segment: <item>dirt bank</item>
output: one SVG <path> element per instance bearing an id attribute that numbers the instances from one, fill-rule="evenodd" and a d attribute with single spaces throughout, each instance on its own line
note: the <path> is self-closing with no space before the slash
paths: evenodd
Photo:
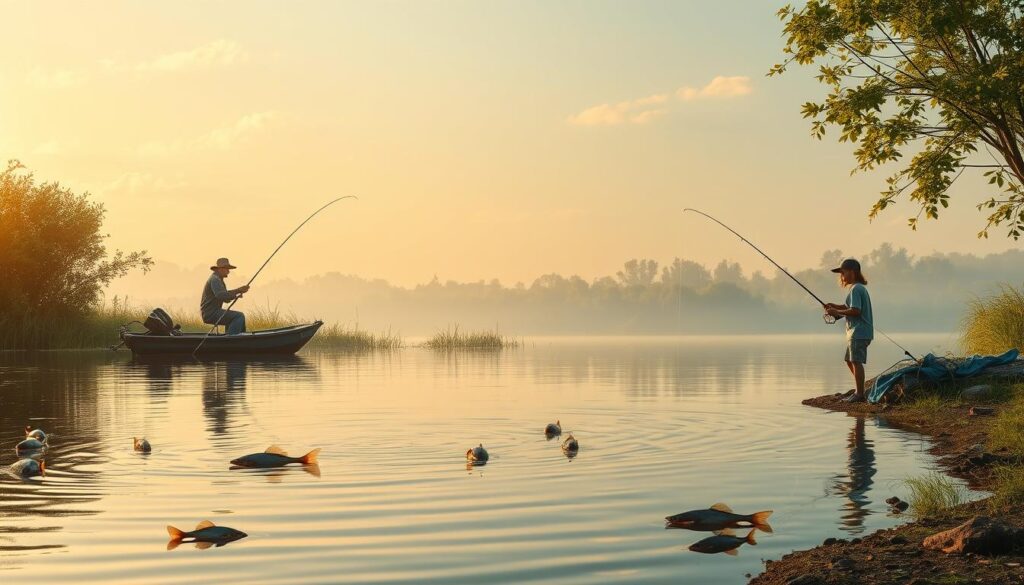
<path id="1" fill-rule="evenodd" d="M 973 554 L 950 554 L 922 548 L 922 541 L 928 536 L 956 526 L 977 515 L 987 515 L 1017 526 L 1024 526 L 1024 505 L 1017 503 L 996 508 L 989 499 L 958 506 L 942 519 L 921 519 L 893 529 L 879 531 L 861 539 L 827 539 L 825 543 L 810 550 L 794 552 L 777 561 L 766 561 L 766 572 L 751 579 L 750 583 L 760 585 L 883 584 L 945 585 L 975 583 L 995 584 L 1024 583 L 1024 550 L 1013 554 L 990 557 Z M 990 490 L 993 483 L 993 466 L 997 464 L 1021 464 L 1004 453 L 987 453 L 984 448 L 995 414 L 1006 406 L 998 404 L 984 405 L 993 411 L 988 415 L 971 415 L 971 405 L 953 401 L 939 407 L 885 406 L 844 403 L 839 394 L 817 397 L 803 401 L 807 405 L 836 411 L 883 416 L 893 426 L 928 435 L 934 442 L 931 451 L 950 474 L 965 479 L 975 489 Z"/>

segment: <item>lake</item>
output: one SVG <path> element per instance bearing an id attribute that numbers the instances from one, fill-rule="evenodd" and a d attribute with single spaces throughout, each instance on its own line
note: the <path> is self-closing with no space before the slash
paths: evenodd
<path id="1" fill-rule="evenodd" d="M 902 480 L 936 468 L 925 438 L 867 419 L 801 406 L 800 399 L 852 387 L 842 359 L 843 336 L 527 339 L 524 348 L 490 353 L 438 353 L 416 348 L 384 353 L 303 352 L 291 359 L 256 362 L 133 361 L 125 352 L 0 353 L 0 466 L 10 464 L 26 423 L 52 433 L 44 478 L 0 477 L 0 577 L 8 582 L 145 583 L 239 582 L 254 583 L 743 583 L 769 560 L 819 543 L 828 536 L 851 538 L 907 520 L 887 513 L 886 497 L 908 497 Z M 772 533 L 756 532 L 756 545 L 742 544 L 735 555 L 693 553 L 687 548 L 711 533 L 665 529 L 663 517 L 720 502 L 743 514 L 770 509 Z M 190 531 L 204 518 L 249 533 L 245 539 L 202 551 L 189 543 L 167 551 L 167 524 Z M 296 466 L 272 470 L 229 470 L 229 461 L 273 444 L 296 456 L 320 447 L 319 471 Z M 546 423 L 557 420 L 580 441 L 579 455 L 570 459 L 542 433 Z M 881 339 L 874 341 L 867 370 L 871 376 L 897 360 L 901 352 Z M 952 348 L 952 336 L 901 335 L 899 341 L 920 352 Z M 482 442 L 492 456 L 488 465 L 466 468 L 465 451 Z M 132 436 L 145 436 L 154 446 L 150 455 L 133 452 Z"/>

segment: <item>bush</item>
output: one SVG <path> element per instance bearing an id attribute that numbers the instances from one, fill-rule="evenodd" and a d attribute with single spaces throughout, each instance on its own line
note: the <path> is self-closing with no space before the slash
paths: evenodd
<path id="1" fill-rule="evenodd" d="M 74 327 L 76 322 L 88 319 L 88 313 L 99 306 L 103 287 L 134 268 L 148 269 L 153 263 L 144 251 L 125 253 L 117 250 L 109 258 L 104 243 L 106 236 L 101 231 L 105 210 L 101 203 L 89 201 L 88 194 L 76 194 L 54 182 L 37 184 L 32 173 L 17 161 L 10 161 L 0 176 L 0 273 L 3 277 L 0 288 L 0 341 L 4 347 L 30 348 L 50 347 L 49 332 L 54 327 Z"/>
<path id="2" fill-rule="evenodd" d="M 1014 348 L 1024 348 L 1024 291 L 1009 285 L 1003 285 L 998 292 L 988 296 L 976 298 L 969 302 L 967 312 L 961 324 L 961 344 L 966 353 L 983 354 L 998 354 Z"/>

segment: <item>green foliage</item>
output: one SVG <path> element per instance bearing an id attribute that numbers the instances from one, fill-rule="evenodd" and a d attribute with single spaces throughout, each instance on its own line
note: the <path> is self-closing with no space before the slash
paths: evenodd
<path id="1" fill-rule="evenodd" d="M 1019 506 L 1024 500 L 1024 467 L 1017 465 L 1001 465 L 993 468 L 994 482 L 993 494 L 990 505 L 994 508 L 1010 505 Z"/>
<path id="2" fill-rule="evenodd" d="M 19 348 L 49 347 L 48 336 L 56 332 L 50 323 L 66 327 L 82 325 L 88 311 L 99 304 L 103 287 L 134 268 L 148 269 L 152 262 L 145 252 L 115 252 L 109 258 L 104 243 L 106 236 L 101 232 L 104 210 L 102 204 L 89 201 L 87 194 L 77 195 L 55 183 L 40 183 L 16 161 L 10 161 L 0 176 L 0 275 L 4 276 L 0 288 L 0 331 Z"/>
<path id="3" fill-rule="evenodd" d="M 887 163 L 900 162 L 902 167 L 887 179 L 887 187 L 871 210 L 872 219 L 905 193 L 920 209 L 908 223 L 915 230 L 920 216 L 934 220 L 949 203 L 949 188 L 967 168 L 981 167 L 998 193 L 977 207 L 988 210 L 987 225 L 977 235 L 987 237 L 989 228 L 1004 225 L 1009 237 L 1019 238 L 1024 228 L 1024 99 L 1020 96 L 1024 80 L 1024 30 L 1021 2 L 1014 0 L 920 0 L 909 2 L 886 0 L 811 0 L 797 9 L 789 5 L 778 11 L 784 26 L 786 61 L 772 67 L 768 75 L 782 74 L 790 63 L 818 66 L 817 79 L 829 89 L 823 101 L 803 104 L 802 114 L 811 120 L 811 134 L 820 139 L 831 126 L 839 131 L 838 141 L 855 143 L 856 171 L 870 170 Z"/>
<path id="4" fill-rule="evenodd" d="M 517 348 L 521 343 L 513 338 L 502 335 L 496 331 L 488 331 L 467 333 L 460 331 L 458 325 L 439 332 L 423 344 L 425 348 L 447 351 L 464 349 L 479 350 L 498 350 L 508 348 Z"/>
<path id="5" fill-rule="evenodd" d="M 965 490 L 949 478 L 939 473 L 932 472 L 921 476 L 904 480 L 910 492 L 909 500 L 911 513 L 920 518 L 942 516 L 948 510 L 962 503 L 965 498 Z"/>
<path id="6" fill-rule="evenodd" d="M 1024 456 L 1024 397 L 1018 395 L 1013 401 L 999 412 L 992 424 L 988 434 L 988 448 L 993 451 L 1004 449 L 1010 454 Z"/>
<path id="7" fill-rule="evenodd" d="M 1013 348 L 1024 349 L 1024 291 L 1009 285 L 1003 285 L 998 292 L 985 297 L 976 297 L 969 302 L 966 314 L 961 323 L 961 344 L 967 353 L 978 354 L 997 354 Z"/>

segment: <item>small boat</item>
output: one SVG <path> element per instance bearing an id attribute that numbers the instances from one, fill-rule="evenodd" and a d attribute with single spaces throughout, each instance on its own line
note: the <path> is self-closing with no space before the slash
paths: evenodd
<path id="1" fill-rule="evenodd" d="M 198 351 L 198 355 L 231 355 L 294 354 L 309 342 L 324 322 L 318 320 L 312 323 L 231 335 L 223 334 L 210 334 L 203 343 L 204 334 L 195 332 L 172 335 L 157 335 L 149 333 L 134 333 L 122 330 L 121 339 L 134 355 L 157 355 L 192 354 L 202 344 Z"/>

